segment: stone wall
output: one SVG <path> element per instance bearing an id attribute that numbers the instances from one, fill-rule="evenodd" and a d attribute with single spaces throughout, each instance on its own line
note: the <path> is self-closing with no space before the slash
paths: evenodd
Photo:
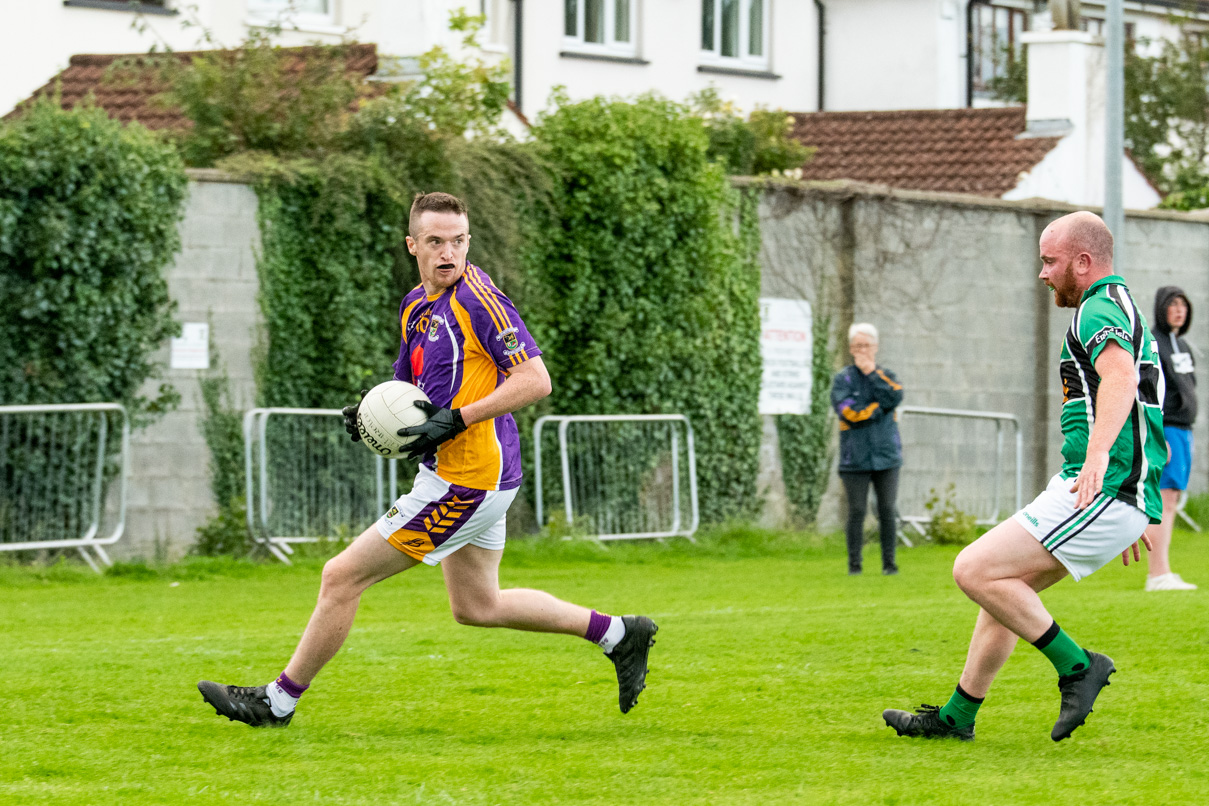
<path id="1" fill-rule="evenodd" d="M 1047 223 L 1075 208 L 1043 201 L 1010 202 L 887 190 L 870 186 L 845 185 L 828 187 L 789 186 L 768 190 L 761 207 L 764 273 L 762 295 L 804 298 L 834 315 L 838 344 L 846 345 L 846 328 L 852 321 L 872 321 L 881 331 L 880 363 L 896 371 L 906 388 L 905 404 L 1008 413 L 1017 417 L 1023 436 L 1023 501 L 1028 502 L 1061 466 L 1059 416 L 1062 399 L 1056 360 L 1072 311 L 1055 308 L 1050 291 L 1039 281 L 1038 238 Z M 901 422 L 905 461 L 899 505 L 903 514 L 922 514 L 922 502 L 933 489 L 942 493 L 953 482 L 963 508 L 985 516 L 994 515 L 992 495 L 996 434 L 994 424 L 906 415 Z M 1180 213 L 1131 213 L 1127 222 L 1124 275 L 1140 309 L 1151 319 L 1155 289 L 1174 283 L 1186 289 L 1195 312 L 1209 306 L 1209 227 L 1202 217 Z M 1209 418 L 1202 417 L 1195 427 L 1196 451 L 1190 491 L 1196 493 L 1209 490 Z M 1014 506 L 1014 448 L 1011 430 L 1005 427 L 1005 461 L 1000 473 L 999 515 L 1006 515 Z M 820 516 L 825 526 L 837 525 L 843 496 L 834 476 Z M 1196 346 L 1209 344 L 1209 320 L 1194 317 L 1188 339 Z M 839 366 L 851 360 L 844 350 Z"/>
<path id="2" fill-rule="evenodd" d="M 817 186 L 785 185 L 766 190 L 762 205 L 762 295 L 810 299 L 817 312 L 830 312 L 842 346 L 851 321 L 872 321 L 882 332 L 879 362 L 895 370 L 905 385 L 909 405 L 1006 412 L 1018 417 L 1024 439 L 1023 498 L 1027 502 L 1060 466 L 1058 348 L 1069 319 L 1038 279 L 1037 238 L 1048 221 L 1073 209 L 1047 202 L 1006 202 L 843 184 Z M 182 233 L 183 249 L 167 278 L 181 321 L 210 321 L 212 344 L 230 378 L 235 405 L 243 410 L 254 405 L 252 358 L 258 322 L 256 255 L 259 242 L 254 191 L 212 172 L 194 172 Z M 127 532 L 112 552 L 118 557 L 180 556 L 214 509 L 208 482 L 208 452 L 201 435 L 200 370 L 167 370 L 166 377 L 182 394 L 181 408 L 134 436 Z M 1128 261 L 1123 270 L 1140 308 L 1150 316 L 1155 288 L 1168 284 L 1183 285 L 1196 311 L 1188 339 L 1196 346 L 1209 345 L 1209 223 L 1193 214 L 1131 213 L 1127 223 Z M 951 420 L 924 420 L 907 416 L 902 421 L 906 460 L 900 501 L 903 514 L 915 514 L 928 492 L 953 483 L 970 509 L 992 507 L 995 428 Z M 759 484 L 766 499 L 763 523 L 780 526 L 787 518 L 774 422 L 766 417 Z M 1197 445 L 1191 491 L 1209 490 L 1209 417 L 1202 417 L 1196 428 Z M 1011 433 L 1006 431 L 1007 461 L 1000 475 L 1000 508 L 1011 508 L 1014 474 Z M 820 514 L 824 527 L 838 525 L 843 498 L 835 474 Z"/>
<path id="3" fill-rule="evenodd" d="M 252 356 L 259 313 L 255 254 L 259 246 L 256 195 L 248 186 L 227 181 L 213 172 L 191 172 L 188 201 L 181 226 L 182 250 L 166 277 L 181 322 L 209 322 L 211 347 L 229 377 L 234 405 L 244 410 L 254 405 Z M 219 370 L 213 362 L 210 370 L 166 369 L 162 380 L 173 384 L 181 396 L 180 406 L 149 427 L 133 433 L 126 533 L 110 552 L 116 557 L 175 558 L 184 553 L 195 538 L 196 529 L 215 511 L 209 484 L 209 452 L 201 434 L 202 406 L 199 378 Z M 167 367 L 169 352 L 166 344 L 158 359 Z"/>

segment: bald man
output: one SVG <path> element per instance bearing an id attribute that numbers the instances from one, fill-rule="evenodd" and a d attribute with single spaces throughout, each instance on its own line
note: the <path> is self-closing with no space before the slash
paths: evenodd
<path id="1" fill-rule="evenodd" d="M 963 672 L 953 695 L 944 707 L 923 705 L 916 713 L 890 709 L 882 717 L 901 736 L 973 740 L 975 716 L 993 681 L 1021 637 L 1039 649 L 1056 668 L 1061 698 L 1060 713 L 1050 736 L 1055 742 L 1066 738 L 1083 723 L 1115 667 L 1108 656 L 1083 649 L 1057 625 L 1037 594 L 1069 575 L 1078 581 L 1120 555 L 1124 564 L 1139 560 L 1139 541 L 1151 548 L 1145 533 L 1148 524 L 1160 522 L 1162 514 L 1159 480 L 1167 455 L 1162 422 L 1163 382 L 1154 338 L 1121 277 L 1112 273 L 1113 237 L 1104 222 L 1091 212 L 1077 212 L 1055 220 L 1040 237 L 1041 280 L 1053 291 L 1056 306 L 1077 309 L 1061 348 L 1060 367 L 1064 396 L 1061 417 L 1063 468 L 1033 502 L 965 548 L 956 559 L 953 577 L 962 591 L 980 607 Z"/>

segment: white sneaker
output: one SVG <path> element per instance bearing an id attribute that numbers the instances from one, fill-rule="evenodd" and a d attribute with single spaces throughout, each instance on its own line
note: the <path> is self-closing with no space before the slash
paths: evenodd
<path id="1" fill-rule="evenodd" d="M 1197 585 L 1186 582 L 1177 573 L 1169 572 L 1169 573 L 1157 576 L 1147 578 L 1145 586 L 1145 591 L 1197 590 Z"/>

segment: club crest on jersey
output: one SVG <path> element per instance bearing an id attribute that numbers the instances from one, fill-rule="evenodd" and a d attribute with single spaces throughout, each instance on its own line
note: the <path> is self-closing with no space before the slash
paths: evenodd
<path id="1" fill-rule="evenodd" d="M 526 344 L 518 340 L 518 328 L 514 327 L 510 327 L 502 331 L 496 338 L 497 341 L 502 341 L 505 348 L 504 355 L 509 357 L 517 354 L 525 349 Z"/>
<path id="2" fill-rule="evenodd" d="M 428 340 L 431 342 L 435 342 L 438 340 L 440 332 L 440 328 L 444 323 L 444 319 L 438 315 L 434 315 L 431 321 L 431 325 L 428 331 Z"/>

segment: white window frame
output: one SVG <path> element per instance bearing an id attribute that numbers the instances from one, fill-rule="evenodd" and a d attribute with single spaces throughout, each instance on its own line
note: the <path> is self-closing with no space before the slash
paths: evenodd
<path id="1" fill-rule="evenodd" d="M 323 0 L 326 11 L 315 12 L 296 10 L 295 5 L 303 0 L 286 0 L 286 2 L 274 2 L 274 0 L 248 0 L 248 7 L 249 22 L 260 25 L 279 22 L 284 30 L 296 30 L 325 33 L 338 31 L 335 27 L 334 8 L 335 0 Z"/>
<path id="2" fill-rule="evenodd" d="M 480 0 L 479 5 L 480 13 L 487 18 L 481 31 L 480 40 L 480 47 L 484 50 L 494 52 L 506 52 L 508 44 L 506 38 L 508 23 L 506 11 L 503 7 L 507 0 Z"/>
<path id="3" fill-rule="evenodd" d="M 740 3 L 739 20 L 739 48 L 740 52 L 738 56 L 722 56 L 722 0 L 701 0 L 701 13 L 696 26 L 698 42 L 703 32 L 705 11 L 707 4 L 713 6 L 714 26 L 712 49 L 700 48 L 702 63 L 706 65 L 752 70 L 770 70 L 772 0 L 763 0 L 762 36 L 763 54 L 757 56 L 750 53 L 750 16 L 752 0 L 736 0 Z"/>
<path id="4" fill-rule="evenodd" d="M 588 42 L 584 40 L 586 0 L 577 0 L 576 19 L 576 34 L 572 36 L 566 35 L 565 16 L 565 3 L 560 3 L 561 17 L 560 25 L 563 32 L 563 50 L 579 53 L 632 58 L 637 57 L 639 32 L 638 0 L 601 0 L 604 4 L 605 39 L 603 43 Z M 628 5 L 630 22 L 629 41 L 617 41 L 615 37 L 616 7 L 623 3 Z"/>

